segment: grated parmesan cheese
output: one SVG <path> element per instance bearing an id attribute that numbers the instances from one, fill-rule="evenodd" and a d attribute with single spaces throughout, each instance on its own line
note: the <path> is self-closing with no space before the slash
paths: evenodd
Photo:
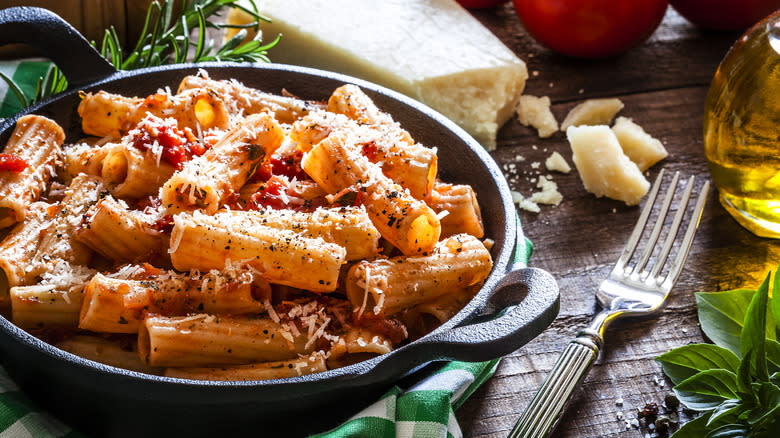
<path id="1" fill-rule="evenodd" d="M 443 210 L 437 214 L 436 216 L 440 221 L 451 213 L 447 210 Z"/>
<path id="2" fill-rule="evenodd" d="M 274 322 L 279 323 L 280 323 L 280 319 L 278 315 L 275 311 L 273 307 L 268 299 L 267 299 L 263 301 L 263 304 L 269 316 Z"/>
<path id="3" fill-rule="evenodd" d="M 304 348 L 307 349 L 320 337 L 324 334 L 325 329 L 330 322 L 332 318 L 326 318 L 322 325 L 319 328 L 312 338 L 309 338 Z"/>

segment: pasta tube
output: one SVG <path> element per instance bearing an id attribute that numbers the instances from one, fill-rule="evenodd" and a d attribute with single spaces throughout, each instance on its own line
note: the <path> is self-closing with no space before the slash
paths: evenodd
<path id="1" fill-rule="evenodd" d="M 63 153 L 63 169 L 61 173 L 64 180 L 68 183 L 74 178 L 81 173 L 94 176 L 102 176 L 103 161 L 112 149 L 119 145 L 116 143 L 110 143 L 99 146 L 95 146 L 85 143 L 79 143 L 66 148 Z"/>
<path id="2" fill-rule="evenodd" d="M 23 160 L 26 166 L 19 171 L 0 171 L 0 228 L 8 227 L 25 219 L 27 209 L 32 202 L 37 200 L 46 187 L 52 176 L 56 175 L 55 166 L 61 155 L 61 146 L 65 137 L 63 130 L 57 123 L 43 116 L 27 115 L 18 119 L 14 130 L 3 151 L 6 154 L 10 154 Z"/>
<path id="3" fill-rule="evenodd" d="M 51 260 L 60 259 L 74 265 L 87 265 L 91 259 L 92 253 L 91 249 L 75 238 L 75 232 L 81 222 L 82 218 L 92 204 L 96 203 L 103 188 L 100 178 L 79 174 L 71 183 L 66 190 L 64 199 L 55 207 L 49 208 L 49 214 L 52 218 L 52 226 L 46 230 L 38 248 L 34 261 L 35 265 L 33 272 L 40 273 L 51 267 Z"/>
<path id="4" fill-rule="evenodd" d="M 159 117 L 172 117 L 176 119 L 180 129 L 188 128 L 194 133 L 200 133 L 205 130 L 213 128 L 225 129 L 229 124 L 229 114 L 222 101 L 205 89 L 192 89 L 175 96 L 164 92 L 151 95 L 144 99 L 133 97 L 127 97 L 102 91 L 84 94 L 77 111 L 82 118 L 82 130 L 87 134 L 101 137 L 108 136 L 118 139 L 136 125 L 149 113 Z"/>
<path id="5" fill-rule="evenodd" d="M 377 166 L 369 162 L 367 158 L 354 152 L 352 147 L 354 138 L 345 135 L 333 134 L 320 142 L 302 158 L 302 167 L 317 183 L 330 193 L 335 193 L 358 184 L 365 193 L 363 203 L 372 222 L 384 238 L 407 255 L 423 254 L 431 251 L 438 241 L 441 230 L 439 221 L 434 211 L 423 202 L 412 197 L 408 192 L 385 176 Z"/>
<path id="6" fill-rule="evenodd" d="M 76 239 L 105 257 L 117 262 L 129 262 L 137 260 L 145 255 L 162 253 L 163 243 L 159 233 L 152 229 L 151 225 L 142 219 L 140 212 L 130 210 L 125 203 L 119 201 L 107 194 L 88 210 L 75 234 Z"/>
<path id="7" fill-rule="evenodd" d="M 268 112 L 249 116 L 203 155 L 185 163 L 183 169 L 175 173 L 165 184 L 160 192 L 163 203 L 170 213 L 203 208 L 210 214 L 214 214 L 228 195 L 239 191 L 266 156 L 270 156 L 282 143 L 284 135 L 281 127 Z"/>
<path id="8" fill-rule="evenodd" d="M 390 115 L 380 110 L 369 96 L 364 93 L 358 86 L 351 84 L 346 84 L 334 90 L 328 101 L 328 105 L 327 110 L 331 112 L 344 115 L 362 125 L 380 125 L 393 126 L 399 131 L 399 137 L 409 144 L 413 143 L 411 135 L 397 124 L 394 121 Z"/>
<path id="9" fill-rule="evenodd" d="M 346 279 L 346 295 L 360 316 L 365 311 L 371 311 L 375 314 L 393 315 L 398 312 L 454 291 L 480 283 L 488 276 L 492 268 L 492 260 L 490 254 L 481 241 L 470 235 L 460 234 L 439 242 L 433 252 L 429 256 L 401 257 L 360 262 L 351 268 Z"/>
<path id="10" fill-rule="evenodd" d="M 247 317 L 243 318 L 227 317 L 200 314 L 183 317 L 162 317 L 158 316 L 146 318 L 140 328 L 138 338 L 138 346 L 141 359 L 150 366 L 179 367 L 203 367 L 294 359 L 300 354 L 311 353 L 305 349 L 306 339 L 304 335 L 293 336 L 284 327 L 267 318 Z"/>
<path id="11" fill-rule="evenodd" d="M 325 355 L 319 351 L 306 356 L 289 360 L 254 363 L 249 364 L 206 368 L 167 368 L 164 375 L 169 377 L 198 380 L 243 381 L 278 379 L 293 377 L 327 371 Z"/>
<path id="12" fill-rule="evenodd" d="M 372 162 L 379 164 L 385 175 L 409 191 L 416 199 L 428 199 L 433 188 L 438 168 L 436 149 L 428 148 L 418 143 L 408 142 L 404 135 L 405 131 L 397 129 L 396 125 L 362 125 L 342 115 L 317 110 L 294 124 L 291 133 L 291 137 L 302 151 L 307 151 L 333 132 L 353 132 L 357 137 L 354 147 Z"/>
<path id="13" fill-rule="evenodd" d="M 195 312 L 206 312 L 210 314 L 233 315 L 264 312 L 265 307 L 261 299 L 270 296 L 270 287 L 264 281 L 257 279 L 248 271 L 226 272 L 212 271 L 206 274 L 189 275 L 163 271 L 161 274 L 141 280 L 111 278 L 98 274 L 94 276 L 85 289 L 84 302 L 80 312 L 79 327 L 93 331 L 117 333 L 136 333 L 141 322 L 148 313 L 169 316 L 183 315 Z"/>
<path id="14" fill-rule="evenodd" d="M 470 185 L 458 185 L 438 183 L 434 187 L 434 192 L 429 204 L 439 216 L 442 228 L 442 236 L 449 236 L 465 232 L 478 238 L 484 237 L 484 229 L 479 205 L 474 191 Z"/>
<path id="15" fill-rule="evenodd" d="M 216 80 L 199 75 L 193 75 L 184 77 L 179 86 L 178 92 L 181 93 L 188 90 L 205 88 L 215 91 L 230 108 L 232 113 L 239 113 L 243 110 L 243 114 L 254 114 L 266 111 L 272 112 L 277 120 L 283 123 L 291 123 L 315 109 L 324 109 L 325 105 L 319 102 L 302 100 L 297 98 L 266 93 L 256 89 L 246 86 L 235 80 Z"/>
<path id="16" fill-rule="evenodd" d="M 388 353 L 393 350 L 393 344 L 391 340 L 384 336 L 362 327 L 351 327 L 347 332 L 340 336 L 339 341 L 332 347 L 328 361 L 329 368 L 338 368 L 372 358 L 379 355 Z"/>
<path id="17" fill-rule="evenodd" d="M 426 301 L 411 308 L 406 311 L 401 315 L 401 319 L 404 324 L 409 330 L 411 339 L 416 339 L 430 332 L 437 327 L 457 314 L 477 293 L 479 284 L 471 287 L 462 289 L 444 294 L 430 301 Z"/>
<path id="18" fill-rule="evenodd" d="M 371 222 L 366 213 L 365 209 L 356 207 L 343 207 L 341 208 L 319 208 L 311 213 L 284 210 L 268 209 L 260 211 L 225 211 L 219 212 L 215 215 L 216 219 L 227 223 L 242 219 L 256 226 L 264 226 L 280 230 L 287 229 L 309 238 L 320 238 L 327 242 L 334 243 L 345 248 L 346 252 L 345 259 L 349 261 L 372 258 L 378 254 L 379 233 Z"/>
<path id="19" fill-rule="evenodd" d="M 197 211 L 191 214 L 183 213 L 174 216 L 174 225 L 171 235 L 170 255 L 173 266 L 180 271 L 196 270 L 224 269 L 227 260 L 247 265 L 257 270 L 263 278 L 270 282 L 318 292 L 330 292 L 336 289 L 340 267 L 344 262 L 347 250 L 336 244 L 327 242 L 320 238 L 305 237 L 290 230 L 282 230 L 256 224 L 246 212 L 235 212 L 230 215 L 208 216 Z"/>
<path id="20" fill-rule="evenodd" d="M 26 220 L 15 225 L 10 232 L 0 244 L 0 268 L 4 272 L 9 287 L 28 285 L 32 283 L 38 272 L 33 272 L 34 265 L 33 261 L 45 231 L 52 226 L 52 222 L 47 210 L 53 207 L 43 202 L 34 202 L 28 210 Z"/>
<path id="21" fill-rule="evenodd" d="M 163 370 L 159 368 L 153 368 L 148 366 L 140 360 L 135 340 L 123 339 L 107 339 L 104 337 L 89 335 L 77 335 L 65 339 L 54 344 L 57 347 L 63 350 L 93 361 L 116 367 L 140 372 L 150 374 L 162 374 Z"/>
<path id="22" fill-rule="evenodd" d="M 52 327 L 62 326 L 67 327 L 76 327 L 78 323 L 78 317 L 82 302 L 82 293 L 80 289 L 63 291 L 55 289 L 55 285 L 34 285 L 32 286 L 18 286 L 10 289 L 10 298 L 12 313 L 12 322 L 19 327 L 27 329 L 31 328 Z"/>
<path id="23" fill-rule="evenodd" d="M 109 191 L 115 196 L 126 198 L 140 198 L 158 193 L 160 187 L 174 174 L 175 170 L 171 164 L 159 160 L 151 153 L 142 151 L 128 144 L 123 143 L 115 146 L 108 151 L 104 158 L 100 172 Z"/>

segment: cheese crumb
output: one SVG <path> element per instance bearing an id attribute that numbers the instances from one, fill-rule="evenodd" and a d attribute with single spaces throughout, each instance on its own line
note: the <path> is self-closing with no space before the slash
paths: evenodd
<path id="1" fill-rule="evenodd" d="M 536 203 L 525 197 L 520 193 L 516 191 L 512 191 L 511 194 L 512 194 L 513 202 L 517 204 L 519 208 L 530 212 L 537 213 L 541 211 L 539 207 Z"/>
<path id="2" fill-rule="evenodd" d="M 540 97 L 529 95 L 521 95 L 516 109 L 518 121 L 525 126 L 532 126 L 537 129 L 539 138 L 545 138 L 549 137 L 558 131 L 558 123 L 550 109 L 551 102 L 549 97 L 545 96 Z"/>
<path id="3" fill-rule="evenodd" d="M 563 173 L 569 173 L 571 170 L 571 168 L 564 158 L 558 152 L 554 152 L 546 159 L 545 164 L 546 168 L 550 171 L 555 171 Z"/>
<path id="4" fill-rule="evenodd" d="M 612 128 L 624 152 L 639 168 L 642 172 L 646 170 L 662 159 L 669 155 L 661 142 L 647 133 L 644 129 L 629 118 L 623 117 L 619 117 Z"/>
<path id="5" fill-rule="evenodd" d="M 563 198 L 561 194 L 557 189 L 557 184 L 553 182 L 551 177 L 549 175 L 546 177 L 541 175 L 536 186 L 542 190 L 532 194 L 530 201 L 538 204 L 559 205 Z"/>
<path id="6" fill-rule="evenodd" d="M 567 131 L 567 137 L 573 152 L 573 160 L 586 189 L 598 197 L 605 196 L 614 199 L 623 201 L 628 205 L 637 205 L 649 189 L 650 184 L 636 165 L 624 154 L 614 133 L 608 126 L 572 126 Z"/>
<path id="7" fill-rule="evenodd" d="M 572 126 L 590 125 L 588 126 L 610 124 L 613 119 L 616 115 L 625 105 L 617 98 L 605 98 L 603 99 L 590 99 L 577 105 L 571 109 L 561 124 L 560 129 L 565 132 Z"/>

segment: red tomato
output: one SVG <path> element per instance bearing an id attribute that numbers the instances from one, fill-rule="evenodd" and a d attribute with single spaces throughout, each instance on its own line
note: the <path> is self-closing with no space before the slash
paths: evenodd
<path id="1" fill-rule="evenodd" d="M 456 0 L 465 8 L 474 9 L 478 9 L 494 7 L 507 2 L 510 0 Z"/>
<path id="2" fill-rule="evenodd" d="M 756 23 L 774 11 L 780 9 L 780 0 L 669 0 L 673 7 L 684 17 L 689 21 L 703 28 L 722 30 L 744 30 Z"/>
<path id="3" fill-rule="evenodd" d="M 517 14 L 529 34 L 542 44 L 565 55 L 588 58 L 608 57 L 621 53 L 639 44 L 649 37 L 661 22 L 668 5 L 668 0 L 633 0 L 629 1 L 607 0 L 513 0 Z"/>

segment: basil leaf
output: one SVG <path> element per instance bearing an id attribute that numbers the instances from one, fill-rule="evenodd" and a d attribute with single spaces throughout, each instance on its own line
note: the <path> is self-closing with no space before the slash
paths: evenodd
<path id="1" fill-rule="evenodd" d="M 672 381 L 675 385 L 692 376 L 698 372 L 710 369 L 722 368 L 736 373 L 740 363 L 739 358 L 729 350 L 725 348 L 710 344 L 690 344 L 672 350 L 657 357 L 655 360 L 660 363 L 665 373 Z"/>
<path id="2" fill-rule="evenodd" d="M 671 436 L 671 438 L 700 438 L 706 434 L 707 429 L 706 425 L 710 414 L 705 414 L 697 418 L 686 423 Z"/>
<path id="3" fill-rule="evenodd" d="M 750 371 L 751 367 L 751 355 L 748 354 L 742 358 L 737 375 L 737 381 L 741 399 L 755 399 L 755 394 L 753 390 Z"/>
<path id="4" fill-rule="evenodd" d="M 745 425 L 737 424 L 726 424 L 708 432 L 705 436 L 705 438 L 731 438 L 748 437 L 749 430 Z"/>
<path id="5" fill-rule="evenodd" d="M 722 369 L 710 369 L 698 373 L 684 380 L 673 388 L 681 402 L 691 409 L 700 411 L 713 409 L 725 401 L 731 399 L 739 399 L 738 390 L 737 375 L 733 372 Z"/>
<path id="6" fill-rule="evenodd" d="M 758 393 L 758 400 L 760 405 L 764 407 L 769 408 L 775 409 L 780 407 L 780 387 L 768 382 L 766 382 L 761 384 Z"/>
<path id="7" fill-rule="evenodd" d="M 700 292 L 695 294 L 698 308 L 698 316 L 702 329 L 706 336 L 716 344 L 729 349 L 741 357 L 740 346 L 740 337 L 748 307 L 755 293 L 753 289 L 736 289 L 723 292 Z M 766 325 L 766 339 L 777 340 L 774 318 L 768 318 Z"/>
<path id="8" fill-rule="evenodd" d="M 740 356 L 740 336 L 746 310 L 755 291 L 748 289 L 737 289 L 724 292 L 695 293 L 698 310 L 698 316 L 703 331 L 709 339 L 719 346 L 726 348 Z"/>
<path id="9" fill-rule="evenodd" d="M 747 309 L 740 338 L 740 350 L 743 360 L 749 354 L 753 355 L 752 363 L 755 368 L 755 376 L 759 381 L 768 382 L 769 378 L 766 361 L 765 347 L 765 343 L 767 323 L 767 309 L 770 273 L 766 277 L 753 296 Z"/>
<path id="10" fill-rule="evenodd" d="M 731 399 L 723 402 L 713 410 L 706 425 L 709 427 L 718 421 L 723 420 L 732 420 L 727 423 L 733 423 L 736 419 L 741 410 L 746 409 L 739 399 Z M 733 420 L 727 417 L 729 416 L 734 416 Z"/>

